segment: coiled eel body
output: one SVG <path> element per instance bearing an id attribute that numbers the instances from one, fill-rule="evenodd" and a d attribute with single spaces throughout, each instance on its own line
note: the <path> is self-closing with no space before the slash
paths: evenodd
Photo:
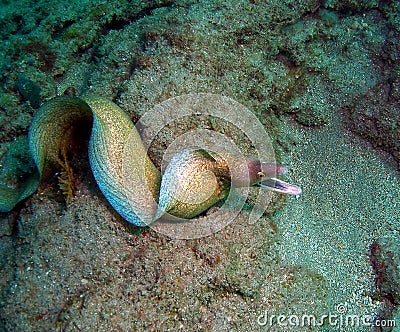
<path id="1" fill-rule="evenodd" d="M 0 188 L 0 211 L 10 211 L 16 203 L 32 194 L 38 187 L 42 179 L 48 177 L 59 160 L 61 148 L 72 138 L 76 123 L 92 122 L 92 129 L 89 144 L 89 161 L 95 180 L 105 197 L 119 214 L 129 222 L 139 226 L 149 225 L 167 213 L 179 218 L 192 218 L 204 211 L 226 196 L 230 186 L 228 165 L 225 157 L 217 156 L 202 150 L 182 150 L 174 156 L 162 176 L 148 156 L 140 136 L 131 120 L 121 108 L 107 99 L 99 97 L 83 97 L 59 96 L 43 104 L 33 118 L 28 134 L 29 150 L 38 170 L 17 190 L 10 190 L 6 188 Z M 245 185 L 257 185 L 273 190 L 291 194 L 298 194 L 302 191 L 297 187 L 269 176 L 284 173 L 285 167 L 278 165 L 267 165 L 249 158 L 247 162 L 248 171 L 242 177 L 249 177 L 249 181 L 244 181 Z M 235 182 L 240 186 L 242 181 L 239 177 Z"/>

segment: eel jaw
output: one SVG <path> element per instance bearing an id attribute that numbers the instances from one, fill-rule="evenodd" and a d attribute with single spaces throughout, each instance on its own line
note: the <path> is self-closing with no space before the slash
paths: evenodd
<path id="1" fill-rule="evenodd" d="M 261 182 L 256 184 L 256 186 L 258 186 L 262 188 L 274 191 L 286 194 L 296 195 L 300 195 L 302 191 L 300 187 L 290 184 L 278 179 L 274 178 L 269 178 Z"/>

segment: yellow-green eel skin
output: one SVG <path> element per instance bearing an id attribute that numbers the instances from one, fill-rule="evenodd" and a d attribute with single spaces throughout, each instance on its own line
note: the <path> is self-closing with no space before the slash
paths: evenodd
<path id="1" fill-rule="evenodd" d="M 29 150 L 37 169 L 34 173 L 20 181 L 19 186 L 8 186 L 0 182 L 0 212 L 7 212 L 13 209 L 16 204 L 36 191 L 41 181 L 51 176 L 54 167 L 60 164 L 60 152 L 71 139 L 78 123 L 93 123 L 89 143 L 89 161 L 95 179 L 101 191 L 116 211 L 129 222 L 139 226 L 149 225 L 162 217 L 187 219 L 195 217 L 228 195 L 230 186 L 229 175 L 230 171 L 227 162 L 231 157 L 225 159 L 220 156 L 214 156 L 203 150 L 183 149 L 172 158 L 161 179 L 161 174 L 150 159 L 135 126 L 123 110 L 114 103 L 102 97 L 87 96 L 83 97 L 59 96 L 44 103 L 34 116 L 28 134 Z M 264 188 L 290 194 L 299 194 L 302 189 L 271 177 L 277 172 L 282 175 L 285 167 L 261 162 L 253 159 L 247 159 L 243 173 L 236 180 L 232 178 L 232 184 L 240 186 L 258 185 Z M 232 167 L 240 169 L 239 162 L 233 157 Z"/>
<path id="2" fill-rule="evenodd" d="M 30 127 L 28 136 L 30 152 L 37 166 L 40 178 L 47 172 L 47 167 L 56 164 L 61 146 L 68 138 L 68 129 L 76 123 L 92 118 L 93 124 L 89 144 L 89 159 L 91 168 L 96 181 L 103 194 L 118 213 L 129 222 L 139 226 L 143 226 L 151 222 L 150 217 L 146 220 L 141 220 L 133 209 L 132 204 L 141 204 L 152 207 L 147 216 L 151 216 L 156 209 L 155 202 L 157 196 L 161 176 L 160 173 L 148 157 L 139 135 L 133 123 L 121 108 L 107 99 L 99 97 L 79 97 L 61 96 L 44 103 L 35 115 Z M 130 157 L 137 158 L 139 163 L 144 161 L 146 169 L 147 183 L 153 194 L 148 196 L 136 191 L 131 191 L 128 198 L 124 185 L 123 168 L 124 149 L 129 139 L 129 145 L 134 145 L 134 152 Z M 135 180 L 135 174 L 132 175 L 130 180 Z"/>
<path id="3" fill-rule="evenodd" d="M 116 211 L 129 222 L 139 226 L 149 225 L 164 214 L 171 211 L 174 215 L 180 218 L 189 218 L 194 217 L 214 204 L 222 197 L 226 188 L 217 188 L 214 194 L 206 201 L 195 205 L 177 202 L 168 192 L 167 187 L 161 198 L 163 207 L 161 213 L 158 203 L 161 179 L 161 175 L 148 156 L 140 136 L 131 120 L 122 109 L 112 102 L 104 98 L 98 97 L 83 97 L 59 96 L 43 104 L 34 116 L 28 134 L 29 147 L 31 155 L 37 167 L 37 172 L 20 185 L 20 189 L 0 188 L 0 211 L 4 212 L 9 211 L 20 201 L 24 199 L 36 191 L 42 179 L 49 176 L 58 162 L 62 145 L 69 140 L 71 129 L 76 123 L 92 121 L 92 127 L 89 145 L 89 161 L 95 179 L 101 191 Z M 194 162 L 191 169 L 186 169 L 187 174 L 193 174 L 197 166 Z M 176 176 L 173 174 L 166 174 L 166 178 Z M 194 182 L 192 188 L 199 188 Z M 188 180 L 181 177 L 182 182 Z"/>

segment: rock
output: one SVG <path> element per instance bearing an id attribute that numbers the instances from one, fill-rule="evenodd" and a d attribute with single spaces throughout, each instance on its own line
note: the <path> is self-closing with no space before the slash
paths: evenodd
<path id="1" fill-rule="evenodd" d="M 17 88 L 20 93 L 25 100 L 29 101 L 32 107 L 36 109 L 40 107 L 41 102 L 40 91 L 41 91 L 40 86 L 31 80 L 26 78 L 22 73 L 18 78 L 16 85 Z"/>

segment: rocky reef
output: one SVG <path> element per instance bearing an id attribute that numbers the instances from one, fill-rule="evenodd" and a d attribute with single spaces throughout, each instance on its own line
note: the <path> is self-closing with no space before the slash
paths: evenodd
<path id="1" fill-rule="evenodd" d="M 345 284 L 351 313 L 386 319 L 398 318 L 398 283 L 392 281 L 399 273 L 399 212 L 392 207 L 399 203 L 398 176 L 400 156 L 399 62 L 400 6 L 398 1 L 351 1 L 318 0 L 285 1 L 239 0 L 60 1 L 6 0 L 1 4 L 0 91 L 0 185 L 6 184 L 14 167 L 29 173 L 31 165 L 24 162 L 24 153 L 12 164 L 5 162 L 6 152 L 12 144 L 22 149 L 32 116 L 41 102 L 58 95 L 99 95 L 114 101 L 135 121 L 156 104 L 171 97 L 194 92 L 209 92 L 228 96 L 243 104 L 257 116 L 272 139 L 277 160 L 294 166 L 287 176 L 303 186 L 306 199 L 284 198 L 276 193 L 267 211 L 258 223 L 249 226 L 247 218 L 252 202 L 231 225 L 208 238 L 188 241 L 170 239 L 150 229 L 137 228 L 128 224 L 113 211 L 95 184 L 83 148 L 70 157 L 75 176 L 75 195 L 70 204 L 66 204 L 56 176 L 40 187 L 35 195 L 19 204 L 10 214 L 0 214 L 0 330 L 30 330 L 205 331 L 251 331 L 266 330 L 256 320 L 265 313 L 292 314 L 310 312 L 317 316 L 335 312 L 335 306 L 348 300 L 337 289 Z M 149 154 L 158 167 L 169 141 L 194 124 L 189 122 L 160 134 Z M 358 188 L 384 188 L 379 195 Z M 346 161 L 325 158 L 342 153 Z M 205 127 L 218 128 L 200 119 L 193 119 Z M 327 325 L 312 329 L 331 331 Z M 285 330 L 298 330 L 297 326 L 286 326 Z M 388 292 L 395 299 L 388 304 Z M 317 255 L 319 249 L 326 260 Z M 365 187 L 357 185 L 366 180 Z"/>

